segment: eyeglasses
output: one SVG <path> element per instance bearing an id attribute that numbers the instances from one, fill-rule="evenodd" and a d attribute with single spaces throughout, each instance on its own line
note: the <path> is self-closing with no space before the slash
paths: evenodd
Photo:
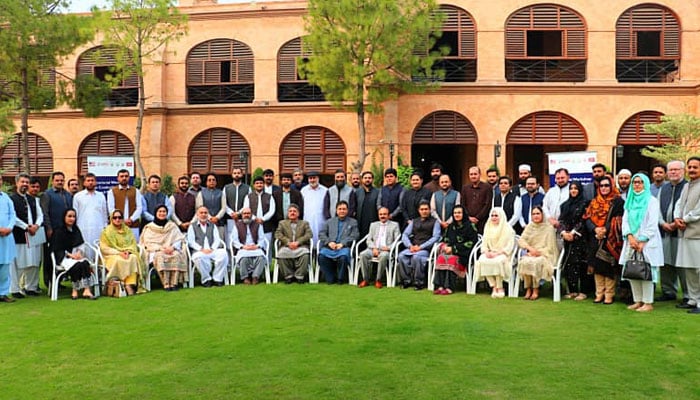
<path id="1" fill-rule="evenodd" d="M 611 185 L 609 184 L 600 184 L 599 187 L 611 187 Z"/>
<path id="2" fill-rule="evenodd" d="M 121 216 L 114 216 L 113 215 L 112 220 L 121 220 L 124 218 Z"/>

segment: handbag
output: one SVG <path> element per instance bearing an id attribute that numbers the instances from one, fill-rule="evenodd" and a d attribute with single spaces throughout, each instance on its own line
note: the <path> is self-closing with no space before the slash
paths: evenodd
<path id="1" fill-rule="evenodd" d="M 651 264 L 645 260 L 643 254 L 635 250 L 630 259 L 626 261 L 622 276 L 625 279 L 633 280 L 652 281 Z"/>
<path id="2" fill-rule="evenodd" d="M 117 298 L 122 297 L 126 297 L 126 293 L 121 281 L 117 278 L 110 278 L 107 282 L 105 286 L 105 296 L 110 297 L 115 297 Z"/>
<path id="3" fill-rule="evenodd" d="M 604 262 L 611 265 L 615 264 L 616 262 L 615 258 L 606 250 L 605 249 L 605 240 L 601 240 L 600 239 L 598 248 L 595 254 L 595 258 Z"/>

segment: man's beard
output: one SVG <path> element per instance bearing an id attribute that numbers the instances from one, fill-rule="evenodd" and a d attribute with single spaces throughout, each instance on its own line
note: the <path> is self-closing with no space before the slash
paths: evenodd
<path id="1" fill-rule="evenodd" d="M 336 186 L 339 190 L 344 188 L 345 184 L 345 182 L 336 182 Z"/>
<path id="2" fill-rule="evenodd" d="M 432 175 L 431 177 L 432 181 L 437 182 L 439 181 L 440 175 Z"/>
<path id="3" fill-rule="evenodd" d="M 252 219 L 248 218 L 243 218 L 242 221 L 245 225 L 249 225 L 251 223 Z"/>

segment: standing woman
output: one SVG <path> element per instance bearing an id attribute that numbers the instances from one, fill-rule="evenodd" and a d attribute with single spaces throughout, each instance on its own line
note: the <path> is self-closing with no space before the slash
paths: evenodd
<path id="1" fill-rule="evenodd" d="M 558 251 L 556 241 L 556 232 L 551 224 L 545 221 L 542 206 L 534 206 L 531 211 L 530 222 L 525 228 L 518 242 L 519 247 L 528 253 L 521 257 L 518 263 L 518 273 L 522 276 L 526 290 L 525 300 L 537 300 L 539 297 L 539 286 L 540 280 L 551 281 L 555 264 L 556 264 L 558 256 Z"/>
<path id="2" fill-rule="evenodd" d="M 183 251 L 182 244 L 184 237 L 175 223 L 168 220 L 168 208 L 164 205 L 160 205 L 156 207 L 154 214 L 154 220 L 145 226 L 140 236 L 140 242 L 144 247 L 146 251 L 145 265 L 152 263 L 158 273 L 164 288 L 167 291 L 176 290 L 186 271 L 186 261 Z M 145 279 L 151 279 L 148 275 Z"/>
<path id="3" fill-rule="evenodd" d="M 584 215 L 590 239 L 588 260 L 594 274 L 596 292 L 595 303 L 613 304 L 617 279 L 620 274 L 620 267 L 618 263 L 622 246 L 622 234 L 621 227 L 624 210 L 624 203 L 610 178 L 606 176 L 600 180 L 596 197 L 590 203 Z"/>
<path id="4" fill-rule="evenodd" d="M 466 211 L 462 205 L 456 205 L 453 210 L 452 215 L 452 223 L 449 224 L 443 235 L 439 250 L 439 254 L 437 258 L 434 282 L 435 289 L 433 294 L 444 295 L 449 295 L 453 293 L 455 281 L 456 277 L 464 278 L 466 274 L 466 268 L 469 256 L 474 245 L 478 240 L 478 235 L 474 227 L 470 221 L 465 219 L 465 215 Z"/>
<path id="5" fill-rule="evenodd" d="M 54 255 L 56 265 L 60 265 L 67 269 L 72 283 L 72 292 L 71 297 L 74 301 L 78 299 L 78 292 L 82 289 L 82 296 L 86 299 L 93 300 L 97 299 L 91 291 L 91 287 L 95 285 L 95 281 L 90 264 L 85 258 L 85 254 L 87 254 L 87 248 L 80 230 L 76 224 L 76 210 L 72 208 L 67 208 L 63 214 L 63 225 L 55 229 L 50 241 L 50 248 Z"/>
<path id="6" fill-rule="evenodd" d="M 474 280 L 478 281 L 485 277 L 492 289 L 491 297 L 496 298 L 501 298 L 505 297 L 505 292 L 503 286 L 503 280 L 509 280 L 512 273 L 511 256 L 513 251 L 515 240 L 515 232 L 508 223 L 504 210 L 500 207 L 491 208 L 489 220 L 486 224 L 482 241 L 481 254 L 475 265 Z"/>
<path id="7" fill-rule="evenodd" d="M 121 210 L 115 209 L 110 216 L 110 224 L 103 230 L 100 240 L 100 248 L 108 273 L 106 278 L 116 277 L 122 282 L 128 295 L 133 295 L 139 292 L 145 292 L 144 281 L 145 269 L 142 260 L 139 256 L 138 249 L 134 235 L 131 230 L 124 222 L 124 216 Z"/>
<path id="8" fill-rule="evenodd" d="M 624 241 L 619 262 L 624 266 L 626 261 L 630 259 L 635 251 L 643 254 L 645 260 L 650 263 L 652 271 L 652 281 L 629 279 L 634 302 L 628 309 L 644 312 L 653 311 L 654 289 L 654 283 L 658 278 L 658 266 L 664 265 L 663 247 L 658 225 L 658 215 L 648 210 L 659 210 L 658 200 L 652 196 L 650 182 L 645 174 L 638 173 L 632 176 L 632 186 L 624 206 L 624 213 L 622 221 L 622 229 Z"/>
<path id="9" fill-rule="evenodd" d="M 585 300 L 593 287 L 591 276 L 587 274 L 588 242 L 588 236 L 584 218 L 588 203 L 585 199 L 581 183 L 577 181 L 571 181 L 569 189 L 569 198 L 561 206 L 561 213 L 559 218 L 560 226 L 562 230 L 560 234 L 564 244 L 563 272 L 567 282 L 568 294 L 564 297 L 580 301 Z"/>

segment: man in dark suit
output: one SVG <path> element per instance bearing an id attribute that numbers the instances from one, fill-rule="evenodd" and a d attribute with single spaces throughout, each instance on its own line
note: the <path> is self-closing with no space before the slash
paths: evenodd
<path id="1" fill-rule="evenodd" d="M 299 216 L 302 208 L 293 203 L 288 206 L 287 219 L 281 220 L 275 233 L 275 238 L 279 244 L 278 252 L 276 256 L 286 284 L 290 284 L 295 281 L 298 283 L 304 283 L 308 268 L 310 252 L 310 245 L 313 234 L 308 222 L 301 220 Z"/>
<path id="2" fill-rule="evenodd" d="M 299 207 L 300 213 L 299 218 L 303 220 L 303 213 L 304 201 L 301 193 L 292 186 L 292 174 L 288 173 L 282 173 L 280 176 L 281 191 L 274 191 L 272 195 L 275 201 L 276 207 L 276 211 L 275 218 L 276 224 L 285 219 L 290 204 L 295 204 Z"/>
<path id="3" fill-rule="evenodd" d="M 358 223 L 359 235 L 361 238 L 367 235 L 371 223 L 378 220 L 378 211 L 376 206 L 379 190 L 374 187 L 373 186 L 374 177 L 372 171 L 366 171 L 362 173 L 361 180 L 361 186 L 355 190 L 355 195 L 357 203 L 356 215 L 356 219 Z"/>
<path id="4" fill-rule="evenodd" d="M 359 234 L 356 220 L 347 216 L 349 207 L 347 202 L 340 200 L 336 205 L 335 216 L 329 219 L 324 225 L 319 234 L 319 250 L 318 263 L 325 276 L 326 283 L 331 284 L 335 283 L 342 284 L 345 277 L 345 268 L 350 265 L 351 247 L 354 241 L 358 239 Z"/>

